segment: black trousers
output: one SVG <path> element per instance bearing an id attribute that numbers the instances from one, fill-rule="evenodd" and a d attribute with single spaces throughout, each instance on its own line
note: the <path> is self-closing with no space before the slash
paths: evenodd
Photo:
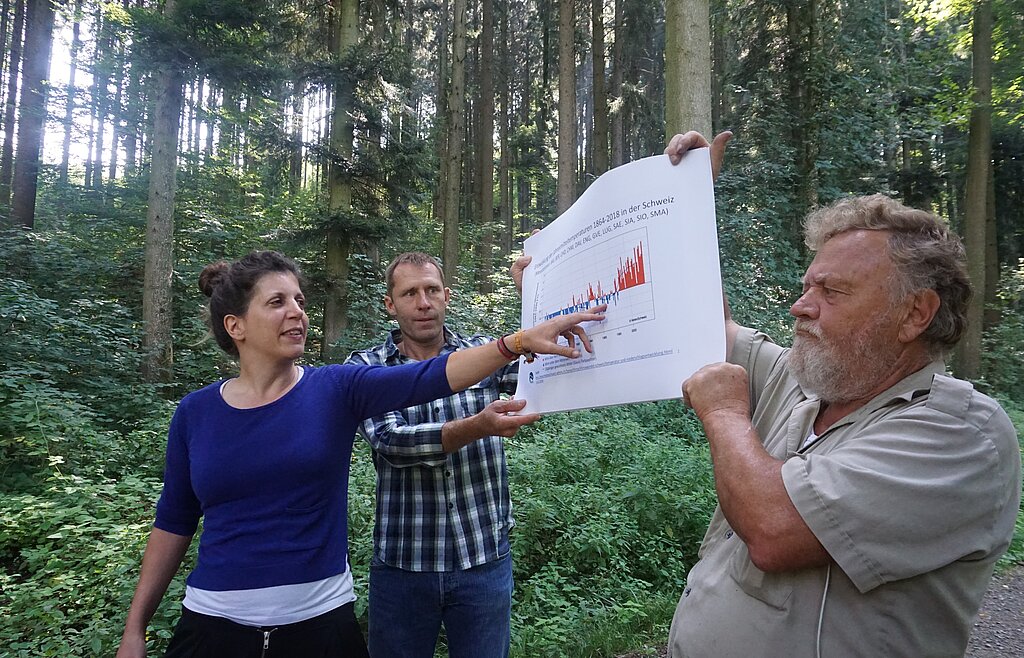
<path id="1" fill-rule="evenodd" d="M 326 613 L 301 622 L 276 626 L 256 627 L 241 625 L 223 618 L 197 613 L 184 608 L 164 658 L 369 658 L 365 642 L 351 602 Z"/>

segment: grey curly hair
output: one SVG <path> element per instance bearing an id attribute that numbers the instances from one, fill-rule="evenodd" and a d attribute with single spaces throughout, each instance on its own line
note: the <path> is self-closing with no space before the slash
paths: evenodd
<path id="1" fill-rule="evenodd" d="M 910 208 L 882 194 L 845 198 L 810 213 L 804 222 L 805 242 L 812 251 L 816 251 L 835 235 L 855 230 L 883 230 L 891 232 L 887 242 L 890 257 L 896 268 L 897 274 L 890 283 L 893 300 L 898 300 L 921 290 L 932 289 L 938 294 L 941 304 L 930 325 L 921 336 L 935 355 L 945 353 L 959 341 L 965 331 L 967 310 L 972 291 L 968 276 L 965 251 L 961 240 L 937 217 L 927 212 Z"/>

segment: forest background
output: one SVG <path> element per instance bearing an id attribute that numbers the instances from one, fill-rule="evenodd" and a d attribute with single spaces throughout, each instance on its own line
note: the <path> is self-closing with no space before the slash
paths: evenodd
<path id="1" fill-rule="evenodd" d="M 2 0 L 0 83 L 0 596 L 0 654 L 15 656 L 111 655 L 118 641 L 159 490 L 167 425 L 177 398 L 234 370 L 206 336 L 196 278 L 204 264 L 260 248 L 277 248 L 299 259 L 309 277 L 311 364 L 335 361 L 384 335 L 382 267 L 398 251 L 420 249 L 442 256 L 455 292 L 450 318 L 459 329 L 493 334 L 517 326 L 518 301 L 506 271 L 525 235 L 549 222 L 607 168 L 661 151 L 669 134 L 687 129 L 736 131 L 716 192 L 724 279 L 736 318 L 788 341 L 790 307 L 808 258 L 798 233 L 806 210 L 844 195 L 883 192 L 944 216 L 965 238 L 978 297 L 967 336 L 951 367 L 1002 402 L 1019 429 L 1024 427 L 1024 0 L 913 0 L 362 0 Z M 513 653 L 518 656 L 598 656 L 659 645 L 716 500 L 701 425 L 677 401 L 550 416 L 507 442 L 516 515 Z M 374 474 L 362 442 L 353 461 L 350 523 L 352 562 L 361 596 L 369 561 Z M 170 635 L 184 587 L 179 577 L 153 621 L 150 648 L 156 654 Z M 1004 564 L 1024 562 L 1024 526 L 1020 523 Z"/>

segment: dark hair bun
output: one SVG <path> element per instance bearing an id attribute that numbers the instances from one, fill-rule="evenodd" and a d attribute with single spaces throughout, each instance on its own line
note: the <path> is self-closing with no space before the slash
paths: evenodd
<path id="1" fill-rule="evenodd" d="M 208 297 L 212 297 L 214 290 L 223 280 L 229 270 L 230 264 L 224 260 L 220 260 L 206 266 L 201 273 L 198 281 L 199 289 Z"/>

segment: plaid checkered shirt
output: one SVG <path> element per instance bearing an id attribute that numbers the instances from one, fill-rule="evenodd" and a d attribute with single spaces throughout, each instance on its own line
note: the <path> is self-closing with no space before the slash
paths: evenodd
<path id="1" fill-rule="evenodd" d="M 507 535 L 513 524 L 506 463 L 501 437 L 483 437 L 448 455 L 442 448 L 442 426 L 449 421 L 473 416 L 504 393 L 514 393 L 518 375 L 517 361 L 470 388 L 446 398 L 365 420 L 358 431 L 372 447 L 377 474 L 376 519 L 374 530 L 374 554 L 386 564 L 406 570 L 425 572 L 462 570 L 497 560 L 507 551 Z M 400 353 L 395 343 L 401 340 L 400 330 L 394 329 L 384 343 L 374 348 L 353 352 L 346 363 L 392 366 L 413 361 Z M 465 337 L 445 327 L 442 354 L 483 344 L 494 340 L 485 336 Z"/>

